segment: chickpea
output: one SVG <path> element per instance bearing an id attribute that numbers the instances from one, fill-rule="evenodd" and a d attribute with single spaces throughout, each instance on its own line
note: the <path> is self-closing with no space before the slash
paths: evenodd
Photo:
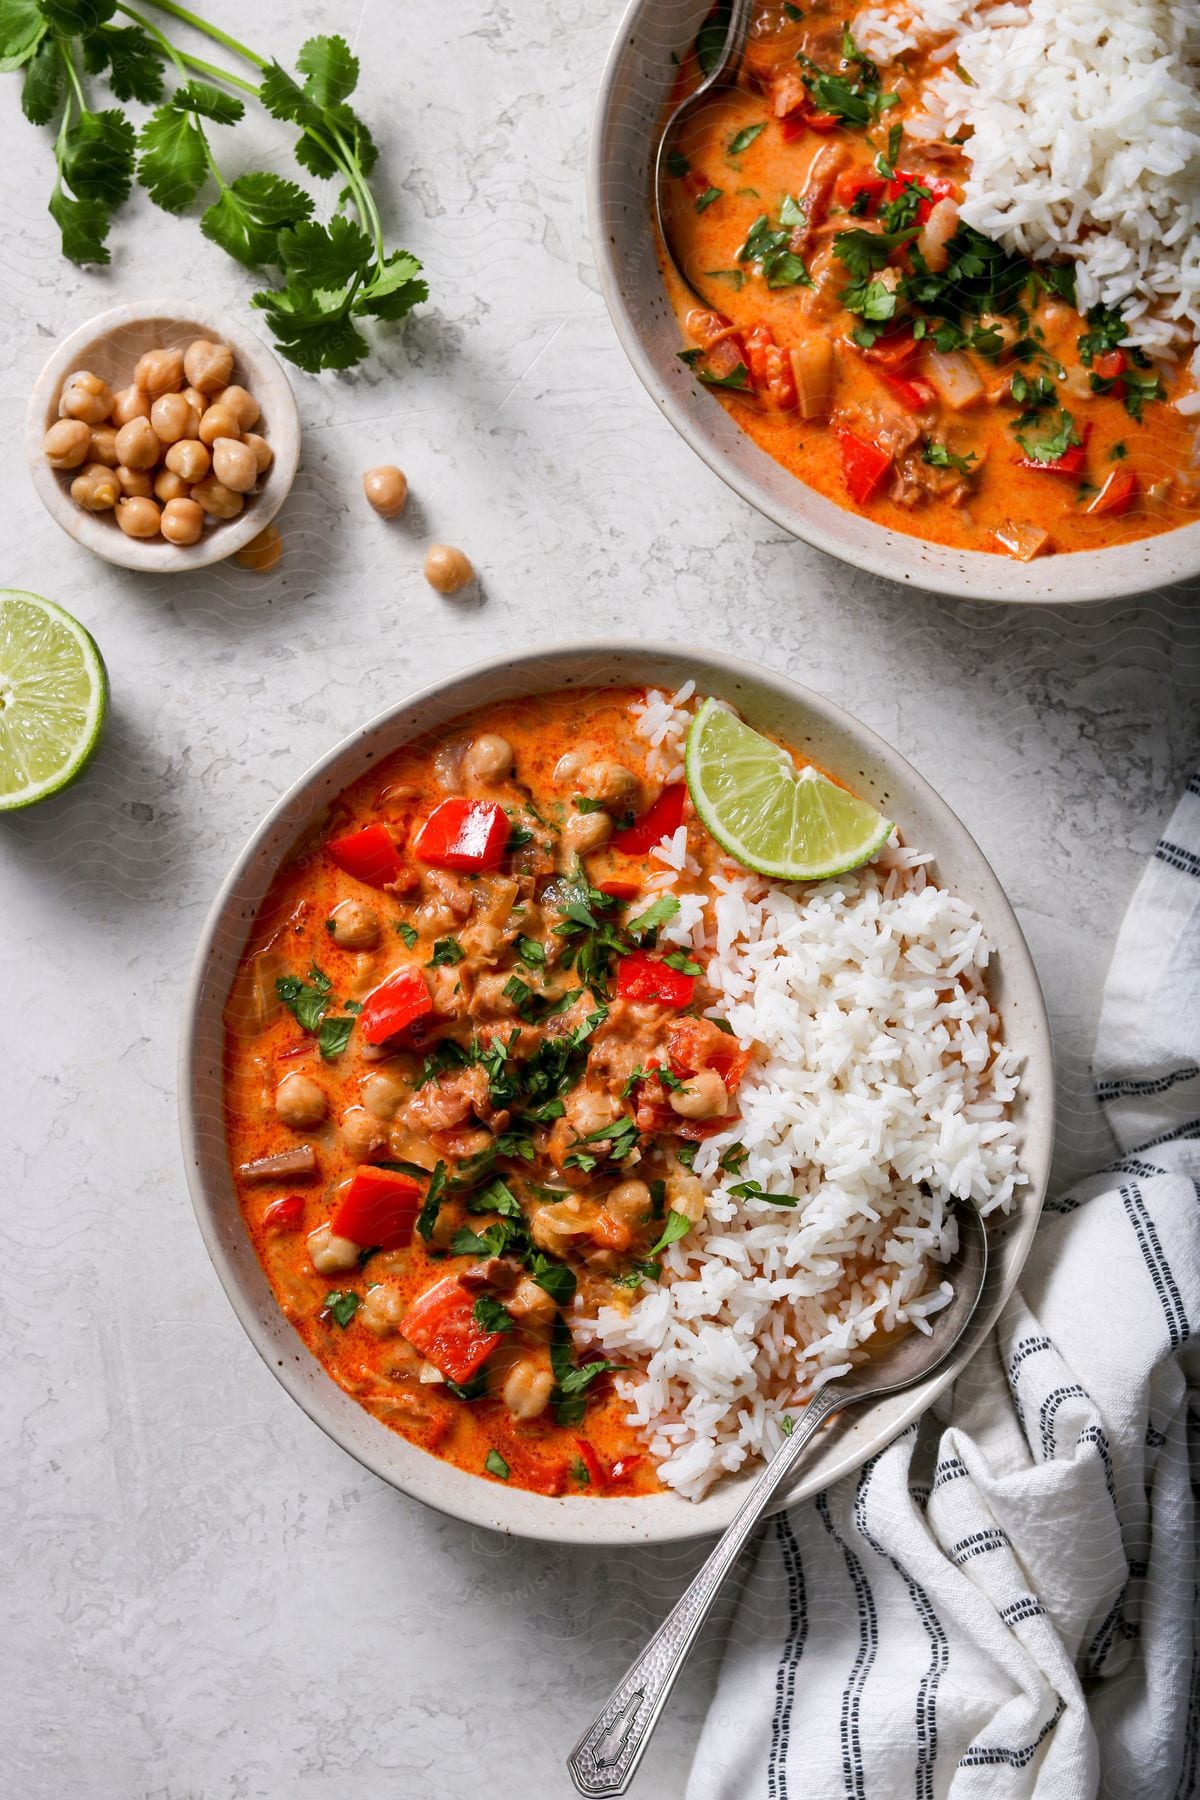
<path id="1" fill-rule="evenodd" d="M 213 477 L 210 476 L 193 485 L 191 497 L 209 516 L 221 520 L 233 518 L 242 510 L 244 502 L 242 494 L 235 492 Z"/>
<path id="2" fill-rule="evenodd" d="M 610 1190 L 605 1200 L 605 1208 L 614 1218 L 627 1227 L 633 1228 L 643 1223 L 652 1212 L 652 1194 L 646 1182 L 636 1179 L 630 1179 L 620 1183 Z"/>
<path id="3" fill-rule="evenodd" d="M 357 1317 L 375 1336 L 382 1337 L 392 1335 L 397 1331 L 407 1311 L 407 1307 L 402 1291 L 390 1283 L 381 1283 L 369 1289 L 358 1311 Z"/>
<path id="4" fill-rule="evenodd" d="M 408 1093 L 407 1084 L 395 1073 L 382 1069 L 372 1073 L 362 1081 L 361 1094 L 364 1107 L 373 1117 L 386 1122 L 394 1118 Z"/>
<path id="5" fill-rule="evenodd" d="M 577 746 L 563 753 L 556 764 L 553 773 L 553 779 L 558 783 L 563 784 L 576 782 L 583 768 L 587 764 L 589 753 L 585 746 Z"/>
<path id="6" fill-rule="evenodd" d="M 156 474 L 153 484 L 153 496 L 163 503 L 188 498 L 190 491 L 189 485 L 178 474 L 164 468 Z"/>
<path id="7" fill-rule="evenodd" d="M 588 797 L 601 801 L 606 806 L 618 806 L 629 801 L 637 792 L 637 779 L 629 769 L 617 762 L 597 762 L 585 766 L 580 775 L 581 792 Z"/>
<path id="8" fill-rule="evenodd" d="M 131 469 L 119 463 L 114 470 L 123 496 L 127 498 L 149 498 L 153 492 L 153 478 L 148 471 Z"/>
<path id="9" fill-rule="evenodd" d="M 472 740 L 463 758 L 463 771 L 469 778 L 490 785 L 502 782 L 511 774 L 514 762 L 514 751 L 507 739 L 496 733 L 485 733 Z"/>
<path id="10" fill-rule="evenodd" d="M 162 535 L 175 546 L 190 546 L 199 541 L 203 531 L 204 514 L 199 506 L 189 497 L 169 500 L 163 509 L 161 524 Z"/>
<path id="11" fill-rule="evenodd" d="M 182 391 L 183 396 L 191 407 L 196 411 L 198 418 L 203 416 L 210 403 L 210 397 L 195 386 L 186 386 Z"/>
<path id="12" fill-rule="evenodd" d="M 230 408 L 215 404 L 208 407 L 201 417 L 198 435 L 205 445 L 211 447 L 218 436 L 237 438 L 240 436 L 240 428 L 236 414 Z"/>
<path id="13" fill-rule="evenodd" d="M 115 468 L 120 460 L 115 447 L 116 429 L 109 423 L 91 428 L 90 439 L 89 460 L 110 468 Z"/>
<path id="14" fill-rule="evenodd" d="M 665 1195 L 668 1211 L 682 1214 L 693 1224 L 698 1223 L 705 1216 L 706 1200 L 701 1180 L 689 1171 L 675 1169 L 667 1176 L 665 1184 Z"/>
<path id="15" fill-rule="evenodd" d="M 213 473 L 224 486 L 237 493 L 245 493 L 253 486 L 257 478 L 257 464 L 252 450 L 237 439 L 228 437 L 217 437 L 212 444 Z"/>
<path id="16" fill-rule="evenodd" d="M 698 1120 L 716 1117 L 728 1111 L 728 1092 L 718 1071 L 707 1069 L 690 1076 L 684 1086 L 671 1093 L 669 1103 L 673 1111 L 681 1117 Z"/>
<path id="17" fill-rule="evenodd" d="M 115 441 L 119 464 L 134 470 L 150 470 L 158 462 L 161 451 L 161 446 L 149 420 L 141 417 L 132 420 L 117 431 Z"/>
<path id="18" fill-rule="evenodd" d="M 164 458 L 167 469 L 177 474 L 186 482 L 193 483 L 203 479 L 209 472 L 211 464 L 211 453 L 206 445 L 194 436 L 172 442 Z"/>
<path id="19" fill-rule="evenodd" d="M 71 418 L 60 418 L 45 433 L 43 444 L 44 452 L 51 467 L 60 471 L 79 467 L 90 454 L 91 430 L 84 421 Z"/>
<path id="20" fill-rule="evenodd" d="M 379 515 L 385 518 L 395 517 L 404 510 L 408 495 L 408 482 L 402 471 L 393 465 L 380 465 L 365 472 L 362 478 L 363 491 L 368 502 Z"/>
<path id="21" fill-rule="evenodd" d="M 172 392 L 160 396 L 153 402 L 150 415 L 150 422 L 157 437 L 163 445 L 170 445 L 185 439 L 194 439 L 199 428 L 200 415 L 189 404 L 182 393 Z"/>
<path id="22" fill-rule="evenodd" d="M 501 1396 L 506 1409 L 517 1419 L 530 1419 L 540 1415 L 549 1403 L 554 1386 L 554 1378 L 549 1367 L 525 1358 L 514 1363 L 503 1382 Z"/>
<path id="23" fill-rule="evenodd" d="M 269 524 L 236 554 L 234 559 L 241 567 L 260 572 L 266 572 L 275 566 L 281 558 L 283 543 L 280 532 L 274 524 Z"/>
<path id="24" fill-rule="evenodd" d="M 551 1324 L 558 1310 L 553 1298 L 527 1275 L 522 1277 L 516 1288 L 505 1299 L 506 1308 L 515 1319 L 531 1326 Z"/>
<path id="25" fill-rule="evenodd" d="M 233 368 L 233 351 L 227 346 L 203 338 L 192 341 L 183 355 L 183 369 L 189 384 L 206 395 L 218 394 L 228 384 Z"/>
<path id="26" fill-rule="evenodd" d="M 130 385 L 114 393 L 110 416 L 113 425 L 118 429 L 137 417 L 150 418 L 151 402 L 149 396 L 136 386 Z"/>
<path id="27" fill-rule="evenodd" d="M 579 855 L 584 855 L 601 847 L 612 836 L 613 824 L 611 816 L 605 810 L 586 813 L 573 813 L 564 826 L 563 838 L 567 849 Z"/>
<path id="28" fill-rule="evenodd" d="M 134 385 L 152 400 L 163 394 L 183 388 L 184 382 L 184 362 L 182 352 L 177 349 L 158 349 L 146 353 L 137 362 L 134 373 Z"/>
<path id="29" fill-rule="evenodd" d="M 367 1161 L 383 1147 L 387 1138 L 379 1121 L 362 1107 L 351 1107 L 342 1116 L 339 1127 L 344 1146 L 353 1160 L 360 1162 Z"/>
<path id="30" fill-rule="evenodd" d="M 274 451 L 266 438 L 256 432 L 251 431 L 243 434 L 242 442 L 253 452 L 258 475 L 265 474 L 270 468 L 274 460 Z"/>
<path id="31" fill-rule="evenodd" d="M 156 502 L 147 497 L 137 496 L 118 500 L 115 511 L 117 522 L 122 531 L 130 537 L 142 539 L 153 537 L 160 532 L 161 514 Z"/>
<path id="32" fill-rule="evenodd" d="M 380 924 L 377 914 L 368 906 L 359 900 L 349 899 L 339 903 L 333 910 L 327 923 L 328 934 L 340 948 L 355 950 L 368 950 L 376 947 L 380 940 Z"/>
<path id="33" fill-rule="evenodd" d="M 120 495 L 120 486 L 114 471 L 99 463 L 88 463 L 70 484 L 71 497 L 79 507 L 91 512 L 98 512 L 114 508 Z"/>
<path id="34" fill-rule="evenodd" d="M 275 1111 L 281 1122 L 294 1130 L 308 1130 L 320 1125 L 327 1113 L 328 1103 L 325 1091 L 316 1081 L 302 1071 L 297 1070 L 285 1074 L 278 1084 L 275 1093 Z"/>
<path id="35" fill-rule="evenodd" d="M 474 581 L 475 572 L 469 560 L 460 549 L 435 543 L 428 551 L 424 566 L 425 578 L 436 591 L 445 595 L 458 591 Z"/>
<path id="36" fill-rule="evenodd" d="M 107 384 L 99 377 L 86 370 L 77 372 L 69 377 L 62 390 L 59 402 L 59 417 L 76 419 L 90 426 L 99 424 L 108 418 L 113 404 L 113 396 Z"/>
<path id="37" fill-rule="evenodd" d="M 260 406 L 252 395 L 242 385 L 234 384 L 223 388 L 216 396 L 216 403 L 234 415 L 238 423 L 238 430 L 228 435 L 238 436 L 256 425 L 260 417 Z"/>
<path id="38" fill-rule="evenodd" d="M 334 1235 L 327 1221 L 308 1234 L 307 1244 L 312 1265 L 319 1274 L 330 1275 L 350 1269 L 357 1265 L 360 1253 L 360 1246 L 350 1240 Z"/>

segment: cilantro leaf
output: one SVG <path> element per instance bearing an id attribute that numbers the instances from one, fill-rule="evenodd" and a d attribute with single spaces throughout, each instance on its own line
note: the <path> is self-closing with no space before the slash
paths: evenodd
<path id="1" fill-rule="evenodd" d="M 308 219 L 314 206 L 311 197 L 297 185 L 267 171 L 250 171 L 223 185 L 217 200 L 202 214 L 200 228 L 204 235 L 245 266 L 256 267 L 275 260 L 278 231 Z"/>
<path id="2" fill-rule="evenodd" d="M 729 143 L 728 150 L 728 156 L 734 156 L 739 155 L 752 144 L 765 129 L 765 122 L 742 128 Z"/>
<path id="3" fill-rule="evenodd" d="M 1081 362 L 1087 367 L 1091 367 L 1095 356 L 1108 353 L 1119 347 L 1128 335 L 1128 327 L 1123 317 L 1118 311 L 1107 307 L 1101 303 L 1090 307 L 1086 315 L 1088 330 L 1079 337 L 1077 346 Z"/>
<path id="4" fill-rule="evenodd" d="M 757 1181 L 751 1180 L 730 1187 L 728 1191 L 734 1197 L 757 1200 L 788 1208 L 796 1208 L 799 1204 L 798 1199 L 794 1196 L 771 1193 L 763 1189 Z"/>
<path id="5" fill-rule="evenodd" d="M 229 95 L 208 82 L 192 79 L 177 90 L 168 104 L 178 110 L 193 113 L 220 124 L 235 124 L 243 118 L 245 109 L 243 102 L 235 96 Z"/>
<path id="6" fill-rule="evenodd" d="M 60 230 L 63 255 L 77 264 L 91 263 L 108 264 L 111 258 L 105 242 L 110 223 L 110 211 L 101 201 L 76 199 L 65 192 L 60 181 L 56 184 L 47 207 Z"/>
<path id="7" fill-rule="evenodd" d="M 26 62 L 21 94 L 22 111 L 30 122 L 39 125 L 47 124 L 56 115 L 60 103 L 64 71 L 58 40 L 52 34 L 42 38 Z"/>
<path id="8" fill-rule="evenodd" d="M 366 286 L 361 289 L 352 307 L 356 315 L 368 314 L 386 320 L 396 320 L 406 315 L 413 306 L 427 300 L 429 292 L 428 283 L 419 277 L 423 265 L 414 257 L 405 251 L 398 251 L 387 257 Z"/>
<path id="9" fill-rule="evenodd" d="M 366 340 L 349 319 L 344 296 L 317 293 L 302 282 L 291 278 L 284 289 L 261 290 L 252 296 L 251 304 L 265 312 L 281 354 L 309 373 L 348 368 L 363 360 L 370 351 Z"/>
<path id="10" fill-rule="evenodd" d="M 476 1298 L 473 1309 L 473 1320 L 482 1331 L 490 1333 L 507 1333 L 513 1330 L 515 1322 L 502 1303 L 492 1295 L 485 1293 Z"/>
<path id="11" fill-rule="evenodd" d="M 930 439 L 925 445 L 923 452 L 923 461 L 930 466 L 954 469 L 964 476 L 969 476 L 975 472 L 970 465 L 978 460 L 976 453 L 970 451 L 964 455 L 959 455 L 953 452 L 943 443 Z"/>
<path id="12" fill-rule="evenodd" d="M 322 1017 L 318 1031 L 318 1049 L 323 1060 L 333 1060 L 346 1049 L 353 1028 L 354 1020 L 352 1016 Z"/>
<path id="13" fill-rule="evenodd" d="M 444 1162 L 439 1159 L 428 1179 L 428 1185 L 423 1202 L 415 1223 L 416 1232 L 427 1242 L 431 1239 L 446 1186 L 446 1170 Z"/>
<path id="14" fill-rule="evenodd" d="M 334 1321 L 343 1329 L 351 1323 L 361 1303 L 361 1297 L 358 1293 L 348 1290 L 333 1290 L 326 1294 L 323 1308 L 330 1313 Z"/>
<path id="15" fill-rule="evenodd" d="M 576 1276 L 568 1265 L 554 1261 L 541 1253 L 536 1251 L 529 1267 L 532 1280 L 548 1294 L 561 1309 L 567 1307 L 573 1299 L 577 1285 Z"/>
<path id="16" fill-rule="evenodd" d="M 124 101 L 134 100 L 151 105 L 161 98 L 163 87 L 160 51 L 149 36 L 137 25 L 124 28 L 106 25 L 85 37 L 83 44 L 84 64 L 90 73 L 107 72 L 109 83 L 117 97 Z"/>
<path id="17" fill-rule="evenodd" d="M 124 114 L 115 108 L 101 112 L 83 111 L 67 131 L 60 152 L 60 167 L 64 179 L 77 198 L 98 201 L 111 210 L 122 203 L 130 192 L 134 169 L 135 134 Z"/>
<path id="18" fill-rule="evenodd" d="M 714 388 L 741 391 L 749 387 L 749 372 L 745 364 L 739 362 L 728 375 L 718 377 L 703 369 L 696 369 L 697 377 L 704 385 Z"/>
<path id="19" fill-rule="evenodd" d="M 306 76 L 305 93 L 321 108 L 333 108 L 345 101 L 356 86 L 359 78 L 359 62 L 342 37 L 334 35 L 315 37 L 305 42 L 296 58 L 296 66 Z"/>
<path id="20" fill-rule="evenodd" d="M 1063 457 L 1069 448 L 1080 444 L 1082 440 L 1072 415 L 1063 408 L 1057 408 L 1048 415 L 1026 413 L 1012 424 L 1018 442 L 1028 458 L 1040 464 L 1054 463 Z"/>
<path id="21" fill-rule="evenodd" d="M 46 17 L 36 0 L 0 0 L 0 72 L 8 72 L 21 66 L 31 58 L 47 34 L 48 26 Z"/>
<path id="22" fill-rule="evenodd" d="M 654 1259 L 664 1249 L 686 1236 L 691 1228 L 691 1222 L 683 1212 L 672 1211 L 667 1215 L 661 1237 L 648 1253 L 649 1258 Z"/>
<path id="23" fill-rule="evenodd" d="M 280 234 L 279 246 L 281 266 L 292 276 L 318 289 L 331 290 L 342 286 L 363 270 L 371 255 L 370 241 L 363 229 L 342 215 L 336 215 L 326 224 L 307 220 Z"/>
<path id="24" fill-rule="evenodd" d="M 180 213 L 196 196 L 208 175 L 208 159 L 204 135 L 190 114 L 168 103 L 157 108 L 144 123 L 138 135 L 137 144 L 140 154 L 137 166 L 138 178 L 156 205 L 170 212 Z"/>
<path id="25" fill-rule="evenodd" d="M 493 1447 L 489 1449 L 484 1462 L 484 1467 L 486 1471 L 502 1480 L 508 1480 L 510 1475 L 510 1467 L 498 1450 Z"/>
<path id="26" fill-rule="evenodd" d="M 41 0 L 41 9 L 48 23 L 68 36 L 78 36 L 94 31 L 109 20 L 116 9 L 116 0 Z"/>

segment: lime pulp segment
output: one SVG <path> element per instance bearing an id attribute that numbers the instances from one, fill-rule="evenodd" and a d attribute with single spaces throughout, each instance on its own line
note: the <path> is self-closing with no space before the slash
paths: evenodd
<path id="1" fill-rule="evenodd" d="M 787 880 L 819 880 L 857 868 L 883 847 L 894 828 L 878 811 L 810 768 L 798 769 L 788 752 L 750 728 L 713 698 L 706 700 L 689 729 L 685 757 L 687 784 L 700 819 L 719 844 L 741 864 L 761 874 Z"/>
<path id="2" fill-rule="evenodd" d="M 60 791 L 81 773 L 97 747 L 107 710 L 108 682 L 104 662 L 91 635 L 66 610 L 30 592 L 0 589 L 0 811 L 19 809 Z"/>

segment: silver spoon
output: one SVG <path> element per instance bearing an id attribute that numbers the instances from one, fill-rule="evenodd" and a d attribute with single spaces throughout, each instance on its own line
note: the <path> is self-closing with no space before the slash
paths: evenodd
<path id="1" fill-rule="evenodd" d="M 868 1360 L 820 1390 L 799 1415 L 793 1430 L 751 1487 L 749 1494 L 702 1569 L 630 1668 L 567 1761 L 577 1792 L 594 1800 L 626 1793 L 675 1683 L 725 1581 L 777 1494 L 787 1487 L 805 1449 L 823 1422 L 845 1407 L 886 1398 L 920 1382 L 938 1369 L 967 1332 L 984 1289 L 988 1260 L 986 1229 L 973 1203 L 958 1205 L 959 1249 L 947 1273 L 954 1285 L 954 1299 L 930 1320 L 931 1334 L 910 1330 L 883 1355 Z"/>
<path id="2" fill-rule="evenodd" d="M 707 298 L 693 283 L 677 260 L 667 231 L 664 199 L 670 152 L 682 126 L 718 88 L 728 85 L 736 77 L 746 36 L 752 16 L 754 0 L 731 0 L 728 29 L 720 56 L 699 85 L 673 109 L 666 122 L 659 140 L 654 165 L 654 195 L 658 231 L 679 278 L 707 305 Z"/>

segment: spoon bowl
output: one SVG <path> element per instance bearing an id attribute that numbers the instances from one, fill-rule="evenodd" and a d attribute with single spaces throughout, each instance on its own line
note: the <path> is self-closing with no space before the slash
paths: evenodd
<path id="1" fill-rule="evenodd" d="M 692 119 L 715 92 L 735 80 L 753 9 L 753 0 L 732 0 L 725 40 L 718 59 L 710 67 L 700 84 L 673 109 L 663 127 L 654 157 L 653 191 L 657 225 L 660 238 L 680 279 L 707 305 L 707 297 L 694 283 L 676 257 L 666 226 L 665 198 L 671 152 L 684 125 Z"/>
<path id="2" fill-rule="evenodd" d="M 958 1206 L 958 1248 L 947 1271 L 954 1297 L 930 1320 L 928 1332 L 911 1328 L 878 1356 L 870 1357 L 817 1391 L 763 1471 L 697 1576 L 618 1684 L 611 1697 L 568 1758 L 568 1768 L 578 1793 L 597 1800 L 626 1793 L 675 1683 L 724 1584 L 776 1496 L 787 1486 L 808 1443 L 831 1416 L 853 1405 L 894 1395 L 932 1375 L 967 1337 L 987 1286 L 988 1260 L 987 1230 L 976 1207 L 968 1202 Z"/>

